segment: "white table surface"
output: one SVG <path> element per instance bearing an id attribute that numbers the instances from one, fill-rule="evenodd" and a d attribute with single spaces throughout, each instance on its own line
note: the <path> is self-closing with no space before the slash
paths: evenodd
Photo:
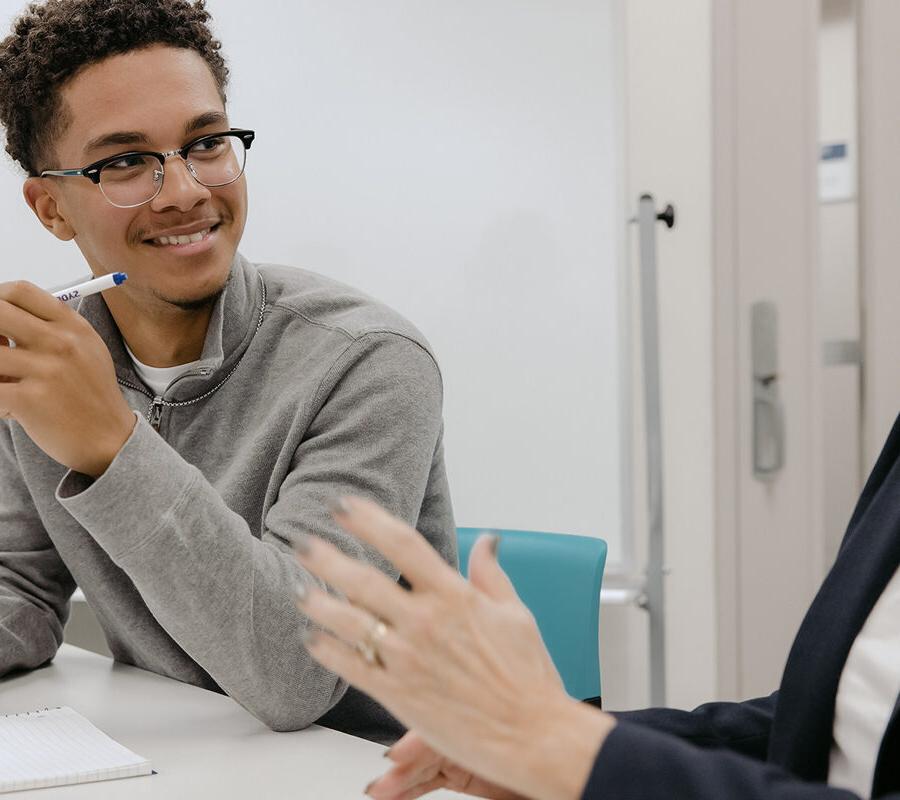
<path id="1" fill-rule="evenodd" d="M 388 767 L 380 745 L 316 726 L 294 733 L 274 733 L 228 697 L 127 666 L 70 645 L 63 645 L 50 666 L 0 680 L 0 715 L 66 705 L 72 707 L 111 737 L 150 761 L 157 775 L 13 793 L 10 800 L 74 798 L 143 800 L 147 798 L 206 800 L 289 798 L 293 800 L 340 800 L 363 797 L 363 788 Z M 430 796 L 437 800 L 463 797 L 443 790 Z"/>

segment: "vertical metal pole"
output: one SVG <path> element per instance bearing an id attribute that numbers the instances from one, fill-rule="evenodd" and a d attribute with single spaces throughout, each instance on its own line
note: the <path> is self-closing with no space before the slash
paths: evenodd
<path id="1" fill-rule="evenodd" d="M 666 651 L 665 646 L 663 503 L 663 477 L 659 355 L 656 243 L 657 215 L 654 198 L 645 193 L 639 200 L 640 278 L 647 459 L 648 501 L 648 555 L 646 575 L 646 606 L 649 616 L 650 700 L 653 706 L 665 706 Z"/>

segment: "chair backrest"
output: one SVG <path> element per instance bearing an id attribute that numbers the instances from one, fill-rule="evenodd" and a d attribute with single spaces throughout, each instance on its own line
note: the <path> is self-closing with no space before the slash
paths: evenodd
<path id="1" fill-rule="evenodd" d="M 570 695 L 578 700 L 597 699 L 601 695 L 598 639 L 600 592 L 607 551 L 606 542 L 598 538 L 541 532 L 471 528 L 457 528 L 461 574 L 468 577 L 468 558 L 472 546 L 479 535 L 488 532 L 500 535 L 499 560 L 522 600 L 534 616 L 547 647 Z"/>

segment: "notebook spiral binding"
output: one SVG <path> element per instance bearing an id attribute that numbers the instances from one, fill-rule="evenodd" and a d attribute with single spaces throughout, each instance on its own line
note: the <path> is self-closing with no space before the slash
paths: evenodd
<path id="1" fill-rule="evenodd" d="M 12 717 L 26 717 L 42 713 L 47 711 L 54 710 L 59 707 L 52 708 L 48 707 L 43 708 L 30 711 L 26 712 L 22 712 L 11 714 L 0 715 L 5 718 Z"/>

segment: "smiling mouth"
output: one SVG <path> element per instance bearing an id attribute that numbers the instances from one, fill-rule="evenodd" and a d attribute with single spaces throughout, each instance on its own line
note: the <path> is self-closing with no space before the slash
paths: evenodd
<path id="1" fill-rule="evenodd" d="M 174 247 L 185 246 L 201 242 L 220 227 L 221 223 L 217 224 L 197 232 L 188 235 L 164 236 L 146 240 L 144 243 L 155 247 Z"/>

